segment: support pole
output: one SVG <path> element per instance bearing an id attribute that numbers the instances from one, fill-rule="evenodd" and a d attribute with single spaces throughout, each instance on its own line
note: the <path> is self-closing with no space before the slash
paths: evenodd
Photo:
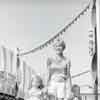
<path id="1" fill-rule="evenodd" d="M 95 49 L 94 47 L 95 51 L 93 55 L 92 62 L 92 72 L 96 74 L 93 75 L 95 75 L 94 80 L 94 90 L 95 100 L 98 100 L 98 40 L 97 35 L 98 37 L 97 26 L 97 0 L 90 0 L 92 1 L 91 4 L 92 5 L 91 8 L 91 22 L 94 33 L 94 35 L 95 39 L 94 37 Z"/>
<path id="2" fill-rule="evenodd" d="M 98 75 L 97 73 L 98 77 L 98 88 L 100 87 L 100 43 L 99 45 L 100 41 L 100 0 L 97 0 L 96 5 L 96 13 L 97 27 L 97 40 L 98 44 L 97 42 L 98 52 L 98 57 L 97 55 L 98 59 L 98 65 L 97 63 L 98 66 L 98 70 L 97 68 L 98 72 L 97 71 Z M 98 90 L 99 90 L 100 89 L 98 89 Z"/>

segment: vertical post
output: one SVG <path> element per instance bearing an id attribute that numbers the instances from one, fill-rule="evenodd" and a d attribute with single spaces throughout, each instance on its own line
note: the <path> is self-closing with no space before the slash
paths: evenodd
<path id="1" fill-rule="evenodd" d="M 20 51 L 18 47 L 17 50 L 17 62 L 16 66 L 17 76 L 17 81 L 19 84 L 19 70 L 20 64 L 19 53 Z"/>
<path id="2" fill-rule="evenodd" d="M 3 45 L 2 48 L 2 53 L 3 61 L 2 65 L 4 68 L 5 73 L 7 70 L 7 51 L 5 47 Z"/>
<path id="3" fill-rule="evenodd" d="M 96 7 L 97 0 L 91 0 L 92 2 L 91 6 L 92 4 L 91 11 L 92 9 L 91 14 L 91 21 L 92 27 L 94 31 L 94 38 L 95 36 L 94 40 L 95 44 L 95 49 L 94 47 L 95 51 L 93 55 L 92 62 L 92 72 L 96 73 L 94 74 L 95 76 L 94 77 L 94 82 L 95 80 L 94 85 L 94 90 L 95 100 L 98 100 L 98 48 L 97 35 L 98 35 L 97 32 L 97 21 L 96 16 L 97 18 L 96 14 L 97 16 L 97 11 L 96 13 L 97 5 Z"/>
<path id="4" fill-rule="evenodd" d="M 98 75 L 97 73 L 98 77 L 98 87 L 99 89 L 100 81 L 100 43 L 99 45 L 100 41 L 100 0 L 97 0 L 96 5 L 96 13 L 97 27 L 97 38 L 98 44 L 97 42 L 98 50 L 98 56 L 97 54 L 98 60 L 98 65 L 97 63 L 98 66 L 98 70 L 97 68 L 98 72 L 97 70 Z"/>
<path id="5" fill-rule="evenodd" d="M 95 91 L 94 92 L 95 96 L 95 100 L 98 100 L 98 49 L 97 45 L 98 47 L 97 43 L 98 45 L 97 38 L 97 23 L 96 14 L 97 16 L 96 8 L 97 10 L 96 3 L 98 1 L 94 0 L 93 0 L 92 13 L 92 26 L 94 30 L 95 40 L 95 55 L 94 53 L 95 59 L 94 58 L 95 62 L 95 66 L 96 70 L 95 69 L 96 73 L 96 77 L 94 85 Z"/>
<path id="6" fill-rule="evenodd" d="M 25 99 L 25 92 L 26 86 L 25 88 L 26 83 L 25 85 L 26 77 L 26 63 L 27 62 L 23 61 L 23 95 Z"/>
<path id="7" fill-rule="evenodd" d="M 19 82 L 20 84 L 19 79 L 19 69 L 20 65 L 19 52 L 19 48 L 17 48 L 17 53 L 16 66 L 16 78 L 17 82 L 16 83 L 15 90 L 16 96 L 17 96 L 19 88 Z"/>
<path id="8" fill-rule="evenodd" d="M 96 26 L 95 28 L 95 48 L 96 52 L 95 50 L 96 54 L 96 66 L 95 67 L 97 68 L 96 71 L 96 77 L 94 85 L 95 87 L 94 86 L 95 90 L 94 93 L 95 91 L 95 100 L 98 100 L 98 61 L 97 56 L 98 56 L 97 51 L 98 53 L 97 46 L 97 35 Z"/>
<path id="9" fill-rule="evenodd" d="M 87 100 L 87 96 L 85 94 L 85 100 Z"/>
<path id="10" fill-rule="evenodd" d="M 13 51 L 9 51 L 10 57 L 10 73 L 12 73 L 13 69 L 13 65 L 14 53 Z"/>

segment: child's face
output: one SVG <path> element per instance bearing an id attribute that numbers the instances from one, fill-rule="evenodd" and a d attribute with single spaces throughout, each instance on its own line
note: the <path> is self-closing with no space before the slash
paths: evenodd
<path id="1" fill-rule="evenodd" d="M 32 87 L 38 87 L 40 84 L 36 78 L 32 79 Z"/>
<path id="2" fill-rule="evenodd" d="M 79 96 L 80 94 L 80 88 L 75 87 L 73 90 L 73 94 L 76 96 Z"/>

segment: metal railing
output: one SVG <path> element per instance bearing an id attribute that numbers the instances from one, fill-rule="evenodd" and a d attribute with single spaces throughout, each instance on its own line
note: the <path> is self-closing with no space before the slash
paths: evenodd
<path id="1" fill-rule="evenodd" d="M 95 94 L 97 95 L 93 94 L 81 94 L 82 100 L 96 100 L 96 97 L 98 97 L 98 100 L 100 100 L 100 94 Z"/>

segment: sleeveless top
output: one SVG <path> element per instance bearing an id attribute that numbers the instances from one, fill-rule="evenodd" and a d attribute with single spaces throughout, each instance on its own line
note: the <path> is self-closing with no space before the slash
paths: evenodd
<path id="1" fill-rule="evenodd" d="M 64 82 L 66 78 L 67 72 L 67 65 L 68 65 L 66 61 L 62 61 L 60 64 L 58 61 L 58 63 L 55 61 L 54 60 L 51 64 L 50 69 L 49 67 L 49 72 L 50 80 L 58 82 Z"/>

